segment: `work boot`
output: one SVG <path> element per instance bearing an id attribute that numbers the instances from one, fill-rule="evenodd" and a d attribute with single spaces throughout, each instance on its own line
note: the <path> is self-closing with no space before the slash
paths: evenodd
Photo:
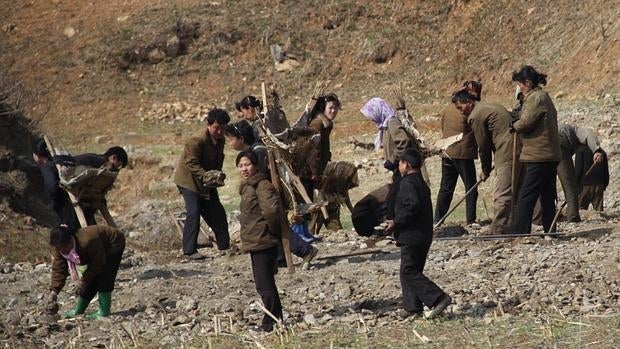
<path id="1" fill-rule="evenodd" d="M 316 247 L 312 246 L 311 245 L 311 250 L 303 257 L 302 268 L 302 269 L 306 269 L 309 267 L 309 263 L 315 258 L 318 253 L 319 250 Z"/>
<path id="2" fill-rule="evenodd" d="M 98 302 L 99 304 L 99 308 L 98 310 L 87 315 L 87 318 L 93 320 L 108 316 L 110 314 L 111 304 L 111 292 L 99 292 Z"/>
<path id="3" fill-rule="evenodd" d="M 452 299 L 449 295 L 444 293 L 444 295 L 437 301 L 435 306 L 429 311 L 424 314 L 425 318 L 429 319 L 435 317 L 441 313 L 452 303 Z"/>
<path id="4" fill-rule="evenodd" d="M 77 301 L 75 309 L 68 311 L 64 313 L 64 318 L 73 318 L 76 316 L 84 313 L 89 303 L 89 301 L 88 301 L 80 296 L 80 297 L 77 298 Z"/>

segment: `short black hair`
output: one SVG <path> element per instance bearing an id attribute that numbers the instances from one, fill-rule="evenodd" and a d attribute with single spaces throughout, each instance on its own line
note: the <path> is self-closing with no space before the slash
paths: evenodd
<path id="1" fill-rule="evenodd" d="M 513 72 L 512 77 L 512 81 L 519 82 L 525 84 L 528 79 L 533 83 L 533 87 L 537 87 L 539 85 L 547 85 L 547 75 L 543 74 L 539 72 L 533 67 L 529 65 L 524 65 L 518 70 Z"/>
<path id="2" fill-rule="evenodd" d="M 52 157 L 51 154 L 48 149 L 47 145 L 44 140 L 39 140 L 35 145 L 34 150 L 33 148 L 33 153 L 40 157 L 45 157 L 49 159 L 53 158 Z"/>
<path id="3" fill-rule="evenodd" d="M 263 106 L 261 101 L 256 98 L 256 97 L 249 95 L 244 97 L 241 101 L 235 103 L 235 107 L 237 111 L 241 111 L 242 108 L 255 108 L 262 109 Z"/>
<path id="4" fill-rule="evenodd" d="M 226 125 L 224 131 L 225 135 L 234 137 L 238 138 L 242 138 L 245 144 L 250 145 L 254 144 L 256 141 L 253 128 L 248 121 L 244 120 L 239 121 L 231 124 Z"/>
<path id="5" fill-rule="evenodd" d="M 466 90 L 464 89 L 460 89 L 452 94 L 451 100 L 453 104 L 454 103 L 458 102 L 463 103 L 477 100 L 476 96 L 473 95 Z"/>
<path id="6" fill-rule="evenodd" d="M 239 153 L 236 158 L 235 165 L 237 167 L 240 161 L 243 157 L 244 157 L 248 158 L 253 165 L 257 165 L 258 163 L 258 158 L 256 154 L 256 153 L 251 150 L 244 150 Z"/>
<path id="7" fill-rule="evenodd" d="M 122 147 L 118 146 L 114 146 L 110 148 L 103 154 L 106 159 L 114 154 L 120 162 L 121 160 L 122 166 L 123 168 L 127 166 L 128 162 L 128 156 L 126 152 Z"/>
<path id="8" fill-rule="evenodd" d="M 421 155 L 416 149 L 412 148 L 408 148 L 403 154 L 400 159 L 402 161 L 409 163 L 412 168 L 420 168 L 422 164 L 422 157 Z"/>
<path id="9" fill-rule="evenodd" d="M 228 113 L 224 110 L 219 108 L 216 108 L 209 111 L 207 117 L 207 121 L 208 125 L 211 125 L 216 122 L 221 125 L 225 125 L 229 123 L 230 121 L 230 117 Z"/>
<path id="10" fill-rule="evenodd" d="M 77 231 L 77 227 L 70 225 L 62 225 L 62 224 L 52 228 L 50 231 L 49 240 L 49 244 L 52 246 L 58 246 L 64 244 L 69 243 Z"/>

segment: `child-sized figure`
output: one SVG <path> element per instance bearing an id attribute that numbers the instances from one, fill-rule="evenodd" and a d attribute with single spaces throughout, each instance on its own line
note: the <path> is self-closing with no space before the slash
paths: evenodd
<path id="1" fill-rule="evenodd" d="M 421 174 L 420 169 L 422 162 L 421 156 L 415 149 L 407 149 L 400 159 L 398 169 L 403 178 L 400 182 L 399 190 L 396 196 L 393 220 L 387 220 L 388 231 L 393 230 L 395 238 L 401 249 L 400 277 L 405 315 L 422 316 L 424 304 L 431 310 L 424 314 L 426 318 L 432 318 L 444 311 L 452 300 L 450 296 L 423 274 L 426 258 L 432 242 L 433 232 L 433 218 L 430 191 Z"/>

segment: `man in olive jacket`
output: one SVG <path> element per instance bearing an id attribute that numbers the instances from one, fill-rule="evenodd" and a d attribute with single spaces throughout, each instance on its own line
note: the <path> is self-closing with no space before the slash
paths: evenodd
<path id="1" fill-rule="evenodd" d="M 493 195 L 494 209 L 494 217 L 488 234 L 505 234 L 510 228 L 512 189 L 511 183 L 512 173 L 512 160 L 513 138 L 508 129 L 511 119 L 510 113 L 501 105 L 476 101 L 474 96 L 464 90 L 455 93 L 452 100 L 456 107 L 466 116 L 475 136 L 482 170 L 480 176 L 481 180 L 488 178 L 494 163 L 496 174 L 495 187 Z M 520 171 L 517 167 L 517 179 Z"/>
<path id="2" fill-rule="evenodd" d="M 229 234 L 226 213 L 219 199 L 217 188 L 224 185 L 225 175 L 222 171 L 224 156 L 224 128 L 230 120 L 228 113 L 221 109 L 213 109 L 208 113 L 207 122 L 207 128 L 199 131 L 187 141 L 175 172 L 174 181 L 184 199 L 187 213 L 183 233 L 183 253 L 191 259 L 201 259 L 205 257 L 197 252 L 197 240 L 199 232 L 201 215 L 215 234 L 218 250 L 225 250 L 229 248 Z"/>

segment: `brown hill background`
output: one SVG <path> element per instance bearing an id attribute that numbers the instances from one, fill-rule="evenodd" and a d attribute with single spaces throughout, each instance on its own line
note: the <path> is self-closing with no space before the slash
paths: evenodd
<path id="1" fill-rule="evenodd" d="M 484 81 L 486 97 L 508 102 L 514 92 L 509 73 L 524 63 L 532 64 L 550 76 L 548 89 L 558 97 L 570 99 L 597 99 L 617 94 L 620 50 L 620 3 L 616 1 L 544 1 L 540 0 L 466 1 L 193 1 L 112 0 L 90 2 L 67 0 L 37 1 L 2 1 L 4 23 L 0 35 L 0 60 L 4 78 L 22 80 L 27 88 L 42 97 L 27 107 L 33 116 L 46 114 L 43 129 L 79 144 L 82 137 L 106 131 L 112 133 L 143 130 L 140 120 L 156 103 L 181 101 L 232 108 L 233 102 L 246 94 L 257 93 L 261 80 L 277 86 L 290 119 L 296 117 L 308 98 L 315 79 L 331 79 L 331 88 L 343 98 L 342 126 L 360 120 L 358 110 L 365 100 L 375 95 L 388 97 L 388 87 L 401 80 L 415 106 L 444 100 L 465 79 L 476 78 Z M 270 44 L 279 44 L 298 59 L 300 65 L 290 71 L 276 72 L 269 50 Z M 175 37 L 180 41 L 169 56 L 166 51 Z M 371 131 L 373 125 L 361 124 Z"/>

